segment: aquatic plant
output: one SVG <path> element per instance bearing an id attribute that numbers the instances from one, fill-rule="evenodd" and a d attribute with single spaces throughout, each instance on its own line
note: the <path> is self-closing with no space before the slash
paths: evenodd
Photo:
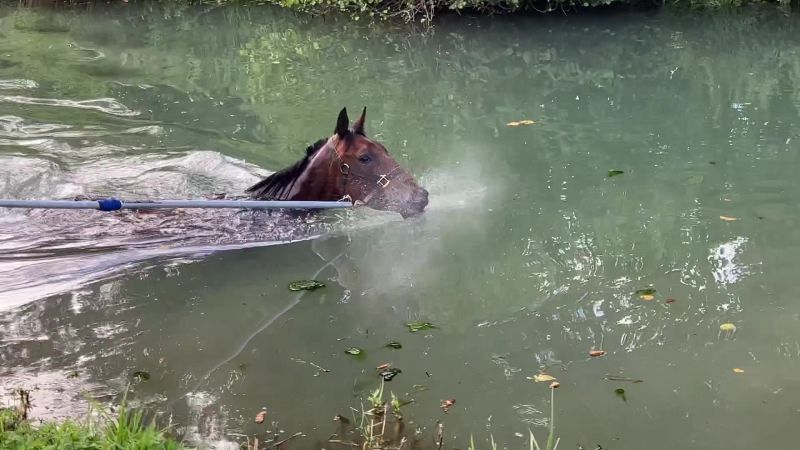
<path id="1" fill-rule="evenodd" d="M 128 408 L 124 395 L 115 415 L 104 409 L 98 408 L 97 413 L 81 421 L 69 420 L 58 423 L 46 422 L 39 426 L 34 426 L 27 418 L 28 404 L 23 400 L 18 407 L 0 409 L 0 449 L 67 449 L 100 450 L 146 449 L 151 450 L 181 450 L 183 446 L 168 435 L 165 429 L 157 428 L 154 422 L 146 423 L 142 411 L 135 411 Z"/>

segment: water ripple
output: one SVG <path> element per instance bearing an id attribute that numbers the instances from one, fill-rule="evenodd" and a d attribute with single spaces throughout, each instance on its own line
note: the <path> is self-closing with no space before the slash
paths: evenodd
<path id="1" fill-rule="evenodd" d="M 7 80 L 0 80 L 0 90 L 7 90 L 30 89 L 34 89 L 38 87 L 38 83 L 32 80 L 22 79 L 11 79 Z"/>
<path id="2" fill-rule="evenodd" d="M 163 127 L 156 125 L 147 125 L 129 128 L 118 131 L 106 129 L 97 126 L 77 128 L 71 125 L 47 123 L 26 123 L 26 119 L 16 116 L 0 116 L 0 138 L 21 139 L 48 137 L 52 138 L 102 137 L 123 134 L 137 134 L 158 135 L 163 134 Z M 0 139 L 0 145 L 10 145 L 14 143 L 4 139 Z"/>
<path id="3" fill-rule="evenodd" d="M 0 96 L 0 102 L 6 102 L 19 104 L 43 106 L 55 106 L 98 111 L 106 114 L 123 117 L 129 117 L 138 116 L 140 112 L 132 110 L 113 98 L 104 98 L 78 101 L 65 99 L 41 98 L 21 96 Z"/>

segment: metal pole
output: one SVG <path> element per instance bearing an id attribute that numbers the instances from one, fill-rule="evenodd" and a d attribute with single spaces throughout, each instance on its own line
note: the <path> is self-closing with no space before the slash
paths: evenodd
<path id="1" fill-rule="evenodd" d="M 253 209 L 327 209 L 352 207 L 352 203 L 345 201 L 268 201 L 246 200 L 168 200 L 146 201 L 118 201 L 114 199 L 105 199 L 96 201 L 44 200 L 0 200 L 0 207 L 10 208 L 57 209 L 91 209 L 109 211 L 121 209 L 131 209 L 216 208 Z"/>

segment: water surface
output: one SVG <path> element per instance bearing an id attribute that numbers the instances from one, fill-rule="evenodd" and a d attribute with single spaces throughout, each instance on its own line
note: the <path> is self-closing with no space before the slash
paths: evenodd
<path id="1" fill-rule="evenodd" d="M 800 310 L 794 289 L 800 248 L 797 132 L 800 35 L 795 17 L 768 10 L 710 16 L 645 13 L 559 18 L 445 19 L 427 36 L 395 25 L 367 26 L 333 18 L 308 19 L 270 8 L 125 5 L 72 11 L 0 8 L 0 194 L 10 198 L 60 198 L 99 194 L 123 197 L 190 198 L 217 192 L 239 192 L 261 176 L 295 161 L 308 144 L 331 132 L 339 108 L 369 106 L 367 128 L 432 192 L 429 212 L 413 220 L 367 210 L 327 215 L 318 222 L 269 224 L 268 232 L 243 215 L 217 212 L 201 221 L 173 218 L 166 222 L 90 213 L 0 211 L 0 374 L 3 388 L 33 387 L 34 414 L 48 418 L 82 414 L 88 396 L 112 402 L 139 371 L 148 371 L 151 380 L 132 385 L 131 397 L 163 415 L 185 439 L 213 444 L 256 433 L 307 434 L 295 447 L 328 447 L 335 414 L 351 415 L 379 381 L 372 368 L 387 360 L 404 371 L 386 386 L 413 403 L 405 408 L 424 445 L 432 442 L 437 420 L 445 424 L 447 446 L 465 448 L 471 434 L 483 449 L 491 436 L 509 448 L 522 448 L 529 428 L 543 435 L 551 400 L 547 386 L 526 379 L 545 368 L 559 379 L 555 412 L 560 448 L 787 448 L 795 443 L 800 389 Z M 327 288 L 301 295 L 287 291 L 288 282 L 310 276 L 326 282 Z M 411 334 L 403 325 L 410 320 L 432 321 L 439 329 Z M 343 353 L 351 345 L 366 349 L 363 361 Z M 655 299 L 644 302 L 634 291 L 654 287 Z M 266 426 L 252 423 L 262 406 L 269 410 Z M 642 379 L 643 383 L 607 381 L 607 374 Z M 458 402 L 445 414 L 439 402 L 452 397 Z M 735 334 L 719 333 L 722 322 L 736 324 Z M 391 339 L 403 343 L 399 351 L 383 347 Z M 604 349 L 605 357 L 590 358 L 591 349 Z M 533 125 L 507 126 L 527 118 Z"/>

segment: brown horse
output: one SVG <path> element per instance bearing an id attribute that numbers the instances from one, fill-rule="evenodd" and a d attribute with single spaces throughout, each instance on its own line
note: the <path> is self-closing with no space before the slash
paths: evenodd
<path id="1" fill-rule="evenodd" d="M 246 190 L 251 197 L 261 200 L 333 201 L 347 199 L 355 203 L 362 203 L 374 209 L 398 212 L 405 218 L 421 214 L 428 203 L 428 192 L 417 184 L 414 178 L 394 160 L 383 145 L 368 138 L 365 133 L 366 107 L 351 129 L 345 107 L 339 114 L 334 134 L 330 137 L 321 139 L 307 149 L 305 157 L 293 165 L 273 174 Z"/>

